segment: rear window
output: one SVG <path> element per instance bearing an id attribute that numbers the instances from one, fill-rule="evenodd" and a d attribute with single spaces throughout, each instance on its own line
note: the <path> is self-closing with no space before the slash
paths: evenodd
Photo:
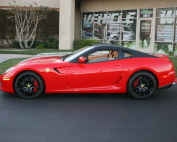
<path id="1" fill-rule="evenodd" d="M 128 58 L 133 56 L 133 54 L 128 52 L 124 52 L 124 56 L 123 54 L 124 58 Z"/>

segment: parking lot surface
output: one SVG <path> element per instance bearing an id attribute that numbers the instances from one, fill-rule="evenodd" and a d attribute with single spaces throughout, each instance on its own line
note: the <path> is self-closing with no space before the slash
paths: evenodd
<path id="1" fill-rule="evenodd" d="M 132 98 L 127 94 L 46 94 L 36 99 L 22 99 L 15 94 L 11 94 L 0 91 L 0 141 L 3 142 L 168 142 L 177 142 L 177 136 L 177 85 L 166 90 L 158 91 L 148 100 L 137 100 Z"/>

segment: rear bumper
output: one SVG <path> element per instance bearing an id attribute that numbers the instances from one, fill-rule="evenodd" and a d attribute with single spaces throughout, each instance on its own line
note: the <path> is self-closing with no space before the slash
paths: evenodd
<path id="1" fill-rule="evenodd" d="M 0 91 L 1 89 L 2 83 L 1 82 L 1 78 L 2 78 L 0 74 Z"/>
<path id="2" fill-rule="evenodd" d="M 173 83 L 166 85 L 162 87 L 159 87 L 158 90 L 168 89 L 169 88 L 175 85 L 176 83 L 174 81 Z"/>

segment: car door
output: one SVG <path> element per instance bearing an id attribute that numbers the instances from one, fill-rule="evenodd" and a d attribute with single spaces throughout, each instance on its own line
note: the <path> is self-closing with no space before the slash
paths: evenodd
<path id="1" fill-rule="evenodd" d="M 73 65 L 68 68 L 67 74 L 68 84 L 70 89 L 87 89 L 91 88 L 95 89 L 104 88 L 108 88 L 117 83 L 121 77 L 124 67 L 120 60 L 109 60 L 111 61 L 88 63 L 73 63 Z"/>

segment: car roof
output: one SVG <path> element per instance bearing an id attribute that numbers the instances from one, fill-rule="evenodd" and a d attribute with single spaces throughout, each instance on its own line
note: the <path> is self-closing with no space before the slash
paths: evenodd
<path id="1" fill-rule="evenodd" d="M 141 57 L 145 57 L 158 58 L 155 56 L 150 54 L 135 50 L 125 47 L 118 45 L 111 44 L 105 43 L 97 43 L 90 45 L 95 47 L 96 48 L 100 48 L 98 47 L 103 48 L 109 48 L 113 49 L 113 48 L 120 51 L 120 50 L 124 52 L 127 52 L 133 54 L 133 58 Z"/>

